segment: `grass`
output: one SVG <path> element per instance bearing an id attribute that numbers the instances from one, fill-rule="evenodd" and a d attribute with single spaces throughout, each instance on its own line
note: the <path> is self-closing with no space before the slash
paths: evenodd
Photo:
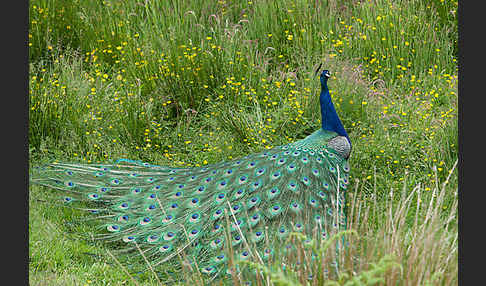
<path id="1" fill-rule="evenodd" d="M 199 166 L 233 158 L 303 138 L 320 126 L 318 103 L 319 82 L 313 75 L 314 68 L 321 62 L 333 73 L 328 85 L 337 110 L 353 142 L 353 152 L 350 159 L 352 188 L 348 208 L 356 235 L 345 236 L 353 243 L 338 272 L 320 280 L 332 285 L 373 285 L 373 277 L 382 285 L 457 285 L 457 171 L 453 171 L 457 158 L 457 1 L 389 1 L 385 0 L 363 1 L 346 0 L 320 1 L 70 1 L 35 0 L 29 2 L 29 155 L 31 166 L 54 160 L 85 162 L 101 162 L 127 158 L 174 166 Z M 29 278 L 32 285 L 115 285 L 133 283 L 100 243 L 79 238 L 73 234 L 87 229 L 66 223 L 80 214 L 45 204 L 52 196 L 47 190 L 31 185 L 29 209 Z M 291 285 L 289 281 L 304 284 L 302 269 L 282 274 L 276 264 L 267 269 L 257 265 L 277 285 Z M 138 283 L 156 284 L 157 280 L 148 273 L 137 278 Z M 246 278 L 259 284 L 255 275 Z M 319 263 L 309 262 L 309 268 Z"/>

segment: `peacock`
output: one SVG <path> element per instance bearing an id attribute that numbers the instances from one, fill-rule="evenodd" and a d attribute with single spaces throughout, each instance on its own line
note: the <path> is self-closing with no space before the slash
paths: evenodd
<path id="1" fill-rule="evenodd" d="M 322 120 L 322 127 L 303 139 L 241 158 L 200 167 L 184 168 L 175 168 L 126 159 L 120 159 L 111 164 L 52 163 L 34 168 L 29 181 L 58 191 L 61 204 L 90 211 L 100 229 L 99 239 L 120 243 L 119 247 L 135 254 L 142 253 L 153 270 L 160 265 L 172 265 L 176 270 L 180 265 L 180 257 L 185 258 L 188 264 L 195 266 L 203 273 L 214 277 L 221 274 L 230 273 L 228 249 L 239 259 L 255 257 L 264 261 L 272 256 L 278 241 L 284 241 L 292 232 L 299 232 L 311 238 L 325 239 L 332 229 L 344 228 L 346 221 L 344 208 L 350 168 L 348 161 L 352 147 L 350 139 L 333 105 L 327 83 L 331 73 L 327 70 L 320 71 L 320 65 L 315 74 L 320 74 L 321 91 L 319 100 Z"/>

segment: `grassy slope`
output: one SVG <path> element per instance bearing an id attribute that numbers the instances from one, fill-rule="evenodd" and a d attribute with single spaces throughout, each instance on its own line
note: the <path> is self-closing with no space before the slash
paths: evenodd
<path id="1" fill-rule="evenodd" d="M 108 161 L 123 157 L 176 166 L 198 166 L 240 156 L 302 138 L 319 127 L 318 94 L 319 83 L 313 76 L 313 69 L 321 60 L 334 74 L 329 83 L 334 102 L 353 142 L 351 178 L 357 193 L 367 195 L 360 201 L 363 209 L 386 208 L 388 203 L 401 203 L 397 195 L 389 202 L 389 190 L 412 192 L 415 186 L 421 187 L 411 199 L 415 207 L 420 200 L 427 206 L 457 160 L 457 65 L 455 60 L 457 28 L 455 13 L 457 2 L 416 0 L 399 3 L 388 1 L 282 1 L 277 5 L 270 1 L 38 1 L 30 1 L 30 112 L 29 135 L 31 166 L 51 160 L 87 162 Z M 100 246 L 65 234 L 73 229 L 65 223 L 74 213 L 49 206 L 41 201 L 52 197 L 46 190 L 31 186 L 29 235 L 30 277 L 32 284 L 82 284 L 111 285 L 130 280 Z M 414 261 L 406 245 L 416 245 L 407 236 L 407 231 L 413 232 L 414 218 L 430 223 L 423 208 L 407 207 L 403 232 L 396 232 L 405 245 L 401 252 L 383 242 L 382 251 L 366 253 L 364 261 L 375 262 L 384 255 L 397 251 L 402 266 Z M 457 174 L 453 173 L 439 205 L 442 219 L 433 223 L 440 226 L 453 211 L 456 202 Z M 361 229 L 360 236 L 374 235 L 391 223 L 386 213 L 375 211 L 366 220 L 371 229 Z M 437 258 L 435 262 L 452 274 L 441 280 L 457 283 L 457 268 L 453 258 L 447 262 Z M 452 252 L 458 254 L 454 238 L 456 230 L 454 217 L 449 235 L 444 236 Z M 423 275 L 421 282 L 432 279 L 429 273 Z M 407 275 L 387 274 L 394 275 L 407 282 Z"/>

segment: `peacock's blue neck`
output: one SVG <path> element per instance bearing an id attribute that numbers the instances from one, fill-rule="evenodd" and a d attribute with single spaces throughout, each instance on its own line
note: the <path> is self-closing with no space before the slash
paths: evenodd
<path id="1" fill-rule="evenodd" d="M 327 84 L 327 79 L 321 79 L 321 92 L 320 97 L 321 117 L 322 129 L 325 130 L 336 132 L 338 135 L 346 137 L 350 145 L 351 143 L 349 137 L 339 117 L 338 116 L 333 104 L 331 98 Z"/>

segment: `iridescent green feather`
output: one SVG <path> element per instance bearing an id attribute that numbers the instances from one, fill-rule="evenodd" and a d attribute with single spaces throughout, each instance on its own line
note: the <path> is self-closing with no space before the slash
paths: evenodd
<path id="1" fill-rule="evenodd" d="M 195 258 L 202 272 L 214 275 L 227 272 L 228 255 L 225 251 L 229 243 L 240 259 L 246 259 L 254 253 L 247 253 L 246 245 L 251 244 L 266 260 L 275 250 L 271 245 L 280 239 L 285 239 L 291 231 L 301 232 L 311 237 L 316 233 L 328 233 L 336 220 L 343 226 L 345 219 L 343 213 L 334 211 L 343 209 L 343 197 L 348 181 L 349 166 L 346 160 L 333 150 L 327 147 L 327 142 L 338 135 L 321 129 L 302 140 L 268 150 L 237 160 L 210 165 L 202 168 L 171 168 L 128 160 L 119 160 L 116 164 L 96 165 L 67 164 L 59 163 L 36 168 L 31 177 L 32 182 L 54 188 L 62 193 L 60 202 L 72 206 L 101 211 L 98 218 L 105 231 L 99 237 L 112 241 L 122 241 L 127 248 L 134 250 L 134 241 L 143 250 L 150 254 L 150 260 L 153 266 L 170 261 L 177 268 L 179 254 Z"/>

